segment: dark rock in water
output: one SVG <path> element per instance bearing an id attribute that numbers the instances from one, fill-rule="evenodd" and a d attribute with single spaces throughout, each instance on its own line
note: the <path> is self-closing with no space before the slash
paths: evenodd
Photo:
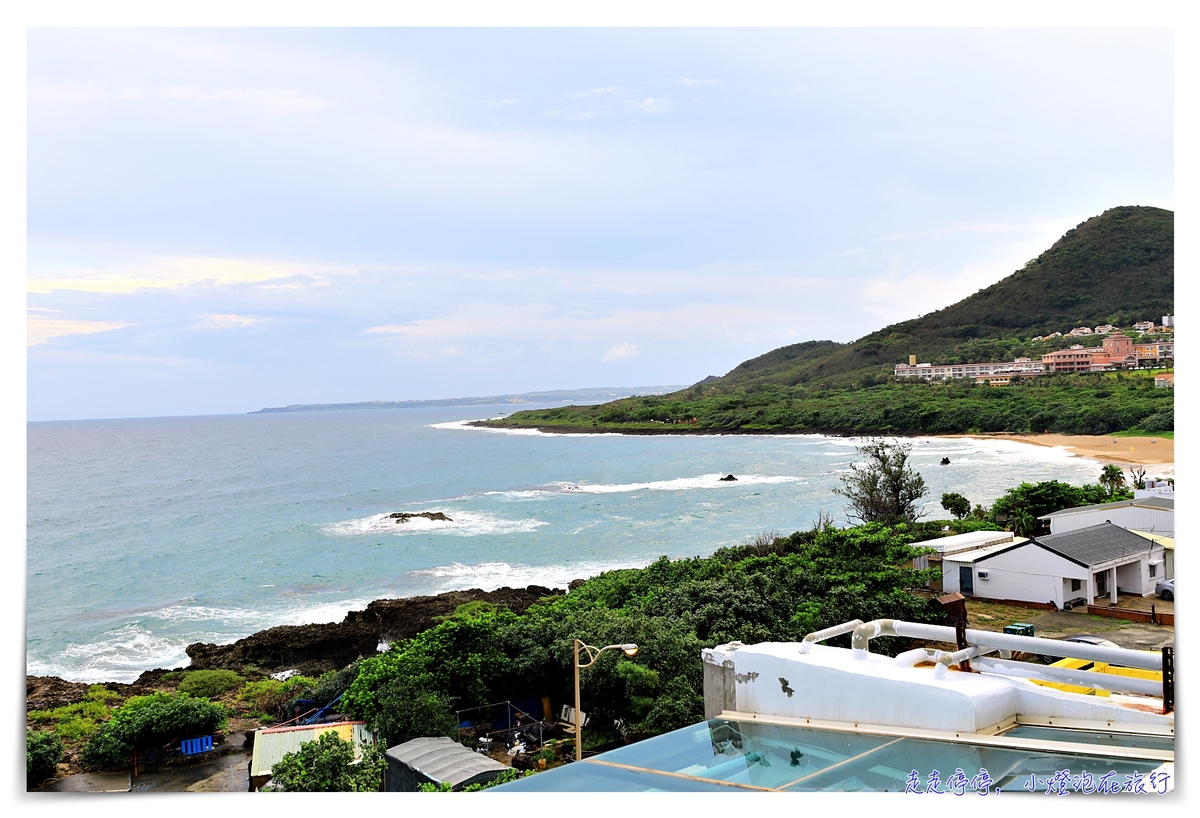
<path id="1" fill-rule="evenodd" d="M 941 460 L 940 465 L 950 465 L 951 461 L 948 457 L 943 457 Z"/>
<path id="2" fill-rule="evenodd" d="M 292 669 L 309 676 L 344 667 L 359 657 L 375 655 L 380 642 L 390 643 L 410 638 L 438 624 L 439 618 L 453 614 L 457 607 L 470 602 L 485 601 L 521 614 L 542 598 L 563 593 L 559 590 L 533 585 L 524 588 L 505 587 L 489 592 L 478 589 L 448 592 L 434 596 L 375 600 L 363 611 L 350 611 L 342 622 L 269 628 L 228 645 L 194 643 L 185 649 L 192 662 L 188 669 L 229 669 L 238 671 L 249 664 L 268 672 Z"/>
<path id="3" fill-rule="evenodd" d="M 404 523 L 413 518 L 424 518 L 430 520 L 453 522 L 453 520 L 441 512 L 426 512 L 412 513 L 398 512 L 388 515 L 390 519 L 394 519 L 398 523 Z"/>
<path id="4" fill-rule="evenodd" d="M 719 479 L 720 481 L 729 482 L 733 481 L 737 481 L 737 479 L 733 474 L 728 474 L 728 475 Z"/>

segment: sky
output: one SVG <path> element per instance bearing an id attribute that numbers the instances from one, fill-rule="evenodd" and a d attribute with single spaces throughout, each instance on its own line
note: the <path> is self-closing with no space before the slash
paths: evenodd
<path id="1" fill-rule="evenodd" d="M 1174 206 L 1173 38 L 1170 29 L 637 29 L 333 29 L 40 29 L 29 31 L 27 87 L 27 411 L 29 420 L 236 413 L 285 404 L 420 399 L 587 387 L 687 384 L 785 344 L 814 339 L 849 341 L 884 325 L 942 308 L 1012 273 L 1076 224 L 1114 205 Z"/>

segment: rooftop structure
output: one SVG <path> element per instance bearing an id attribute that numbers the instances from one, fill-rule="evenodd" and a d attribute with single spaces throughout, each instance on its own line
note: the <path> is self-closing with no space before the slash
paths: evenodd
<path id="1" fill-rule="evenodd" d="M 1066 509 L 1041 516 L 1040 520 L 1049 522 L 1051 534 L 1058 534 L 1107 522 L 1111 522 L 1123 528 L 1151 531 L 1170 536 L 1174 536 L 1174 503 L 1172 497 L 1148 497 Z"/>
<path id="2" fill-rule="evenodd" d="M 333 732 L 340 738 L 354 743 L 356 759 L 361 758 L 362 746 L 374 742 L 374 736 L 362 721 L 345 721 L 320 724 L 258 729 L 255 734 L 250 769 L 250 784 L 252 789 L 258 790 L 269 781 L 273 765 L 289 753 L 294 752 L 307 742 L 315 740 L 324 733 Z"/>
<path id="3" fill-rule="evenodd" d="M 998 792 L 1071 788 L 1071 780 L 1106 781 L 1106 787 L 1141 786 L 1154 793 L 1174 789 L 1174 652 L 1143 652 L 967 629 L 958 635 L 953 627 L 885 620 L 864 623 L 856 620 L 809 635 L 801 642 L 746 645 L 736 642 L 703 651 L 706 721 L 498 787 L 493 791 L 787 791 Z M 893 657 L 870 652 L 871 640 L 882 635 L 966 645 L 953 653 L 921 647 Z M 1053 667 L 994 656 L 1005 651 L 1083 659 L 1079 668 Z M 1085 669 L 1092 661 L 1139 669 L 1136 675 L 1095 673 Z M 821 642 L 851 635 L 851 648 L 827 646 Z M 1103 687 L 1108 696 L 1088 695 Z"/>
<path id="4" fill-rule="evenodd" d="M 471 784 L 487 782 L 509 768 L 487 756 L 473 751 L 446 736 L 417 738 L 390 748 L 385 753 L 387 768 L 385 774 L 385 791 L 404 792 L 416 792 L 421 783 L 449 783 L 456 792 Z"/>

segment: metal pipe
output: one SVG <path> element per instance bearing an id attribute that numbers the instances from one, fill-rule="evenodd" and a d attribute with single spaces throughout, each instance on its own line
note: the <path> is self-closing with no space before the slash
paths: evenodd
<path id="1" fill-rule="evenodd" d="M 1012 676 L 1100 689 L 1116 692 L 1131 693 L 1158 697 L 1162 691 L 1160 681 L 1095 672 L 1034 665 L 1030 663 L 992 658 L 984 658 L 974 662 L 974 668 L 982 673 Z"/>
<path id="2" fill-rule="evenodd" d="M 946 652 L 938 651 L 938 656 L 934 659 L 936 663 L 948 666 L 969 661 L 987 653 L 996 652 L 996 648 L 975 645 L 964 649 L 952 652 Z"/>
<path id="3" fill-rule="evenodd" d="M 1035 637 L 967 629 L 965 633 L 968 642 L 975 645 L 1067 658 L 1073 658 L 1152 670 L 1162 670 L 1162 656 L 1158 653 L 1100 646 Z M 880 636 L 897 636 L 954 643 L 956 638 L 954 627 L 905 622 L 900 620 L 882 619 L 865 623 L 854 628 L 852 639 L 852 650 L 867 652 L 869 641 Z"/>

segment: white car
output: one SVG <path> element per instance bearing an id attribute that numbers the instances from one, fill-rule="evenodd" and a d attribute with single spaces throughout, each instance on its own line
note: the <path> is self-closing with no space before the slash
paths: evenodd
<path id="1" fill-rule="evenodd" d="M 1157 581 L 1155 588 L 1155 594 L 1164 600 L 1172 601 L 1174 597 L 1174 578 Z"/>

